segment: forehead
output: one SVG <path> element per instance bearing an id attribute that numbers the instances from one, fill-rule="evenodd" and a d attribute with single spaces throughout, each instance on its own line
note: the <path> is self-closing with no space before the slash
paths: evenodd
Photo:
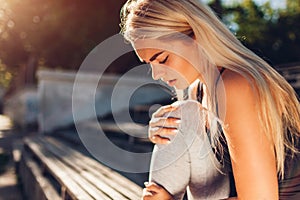
<path id="1" fill-rule="evenodd" d="M 133 42 L 132 41 L 132 46 L 133 46 L 135 50 L 165 50 L 170 49 L 170 45 L 166 45 L 168 44 L 166 42 L 154 39 L 140 39 Z"/>
<path id="2" fill-rule="evenodd" d="M 132 41 L 132 45 L 137 53 L 140 57 L 147 57 L 152 56 L 152 55 L 162 51 L 171 53 L 181 55 L 184 53 L 182 52 L 187 52 L 191 50 L 191 45 L 187 45 L 181 41 L 179 40 L 170 40 L 166 41 L 155 39 L 140 39 L 133 42 Z"/>
<path id="3" fill-rule="evenodd" d="M 159 52 L 166 51 L 171 48 L 166 45 L 166 44 L 161 41 L 160 41 L 153 39 L 139 39 L 141 40 L 136 40 L 136 41 L 132 43 L 132 45 L 139 58 L 143 61 L 149 61 L 149 60 L 151 57 Z"/>
<path id="4" fill-rule="evenodd" d="M 135 50 L 139 58 L 144 61 L 149 61 L 151 57 L 152 57 L 157 54 L 161 52 L 165 52 L 166 51 L 159 49 L 155 49 L 148 48 L 144 49 L 137 49 Z"/>
<path id="5" fill-rule="evenodd" d="M 151 57 L 158 53 L 163 51 L 164 52 L 181 57 L 192 62 L 197 62 L 198 54 L 198 49 L 196 43 L 192 42 L 188 42 L 179 40 L 171 40 L 165 41 L 154 39 L 139 39 L 141 40 L 136 40 L 132 45 L 141 61 L 145 61 L 148 62 Z"/>

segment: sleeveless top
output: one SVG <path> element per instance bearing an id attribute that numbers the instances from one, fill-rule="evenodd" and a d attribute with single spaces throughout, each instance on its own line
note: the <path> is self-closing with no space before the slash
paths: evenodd
<path id="1" fill-rule="evenodd" d="M 292 155 L 291 151 L 287 149 L 285 151 L 286 156 L 285 163 L 285 171 L 284 180 L 278 177 L 279 195 L 280 200 L 300 200 L 300 138 L 298 137 L 293 139 L 296 141 L 296 148 L 298 152 Z M 219 139 L 223 149 L 223 157 L 220 153 L 220 149 L 212 147 L 216 157 L 223 166 L 224 164 L 225 173 L 229 174 L 230 182 L 230 197 L 234 197 L 237 196 L 234 179 L 233 174 L 231 161 L 228 146 L 223 132 L 221 131 Z M 202 104 L 203 96 L 203 83 L 199 83 L 197 93 L 197 100 Z M 221 68 L 219 77 L 217 78 L 216 85 L 220 78 L 225 69 L 226 68 Z M 210 135 L 208 128 L 207 130 L 207 134 Z M 217 107 L 218 108 L 218 104 Z"/>

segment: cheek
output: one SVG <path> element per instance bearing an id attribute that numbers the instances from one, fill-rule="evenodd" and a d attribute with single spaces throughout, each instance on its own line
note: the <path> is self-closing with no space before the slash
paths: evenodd
<path id="1" fill-rule="evenodd" d="M 200 73 L 189 63 L 186 63 L 180 67 L 179 72 L 185 80 L 187 82 L 190 84 L 193 82 L 199 77 Z"/>
<path id="2" fill-rule="evenodd" d="M 180 59 L 176 58 L 178 59 L 173 59 L 169 64 L 168 62 L 168 66 L 170 66 L 170 68 L 178 73 L 183 74 L 185 73 L 186 64 L 185 60 L 181 59 Z"/>
<path id="3" fill-rule="evenodd" d="M 176 63 L 176 68 L 174 69 L 178 72 L 177 73 L 183 74 L 181 75 L 187 78 L 193 76 L 197 76 L 197 74 L 198 74 L 196 69 L 188 62 L 184 60 L 180 60 L 182 61 Z"/>
<path id="4" fill-rule="evenodd" d="M 190 83 L 196 79 L 199 75 L 200 73 L 193 67 L 191 63 L 186 60 L 185 59 L 178 56 L 172 55 L 172 56 L 168 63 L 166 63 L 169 73 L 176 73 L 177 78 L 179 75 L 181 79 L 186 79 L 184 80 Z"/>

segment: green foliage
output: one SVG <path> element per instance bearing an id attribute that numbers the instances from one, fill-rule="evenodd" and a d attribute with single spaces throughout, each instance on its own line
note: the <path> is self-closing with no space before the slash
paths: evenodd
<path id="1" fill-rule="evenodd" d="M 6 88 L 8 88 L 12 79 L 12 74 L 7 68 L 5 64 L 0 60 L 0 86 Z"/>
<path id="2" fill-rule="evenodd" d="M 231 7 L 225 7 L 222 16 L 221 16 L 225 23 L 233 30 L 238 38 L 247 46 L 263 57 L 274 65 L 286 63 L 296 62 L 300 61 L 300 0 L 287 0 L 287 4 L 286 8 L 274 9 L 271 6 L 269 2 L 266 3 L 260 6 L 256 5 L 254 1 L 250 0 L 245 0 Z"/>

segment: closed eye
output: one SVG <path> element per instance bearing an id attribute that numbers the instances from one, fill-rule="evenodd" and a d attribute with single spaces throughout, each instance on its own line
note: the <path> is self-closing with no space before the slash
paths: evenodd
<path id="1" fill-rule="evenodd" d="M 165 61 L 167 61 L 169 56 L 165 56 L 167 57 L 163 60 L 159 62 L 159 64 L 163 64 L 167 62 Z"/>

